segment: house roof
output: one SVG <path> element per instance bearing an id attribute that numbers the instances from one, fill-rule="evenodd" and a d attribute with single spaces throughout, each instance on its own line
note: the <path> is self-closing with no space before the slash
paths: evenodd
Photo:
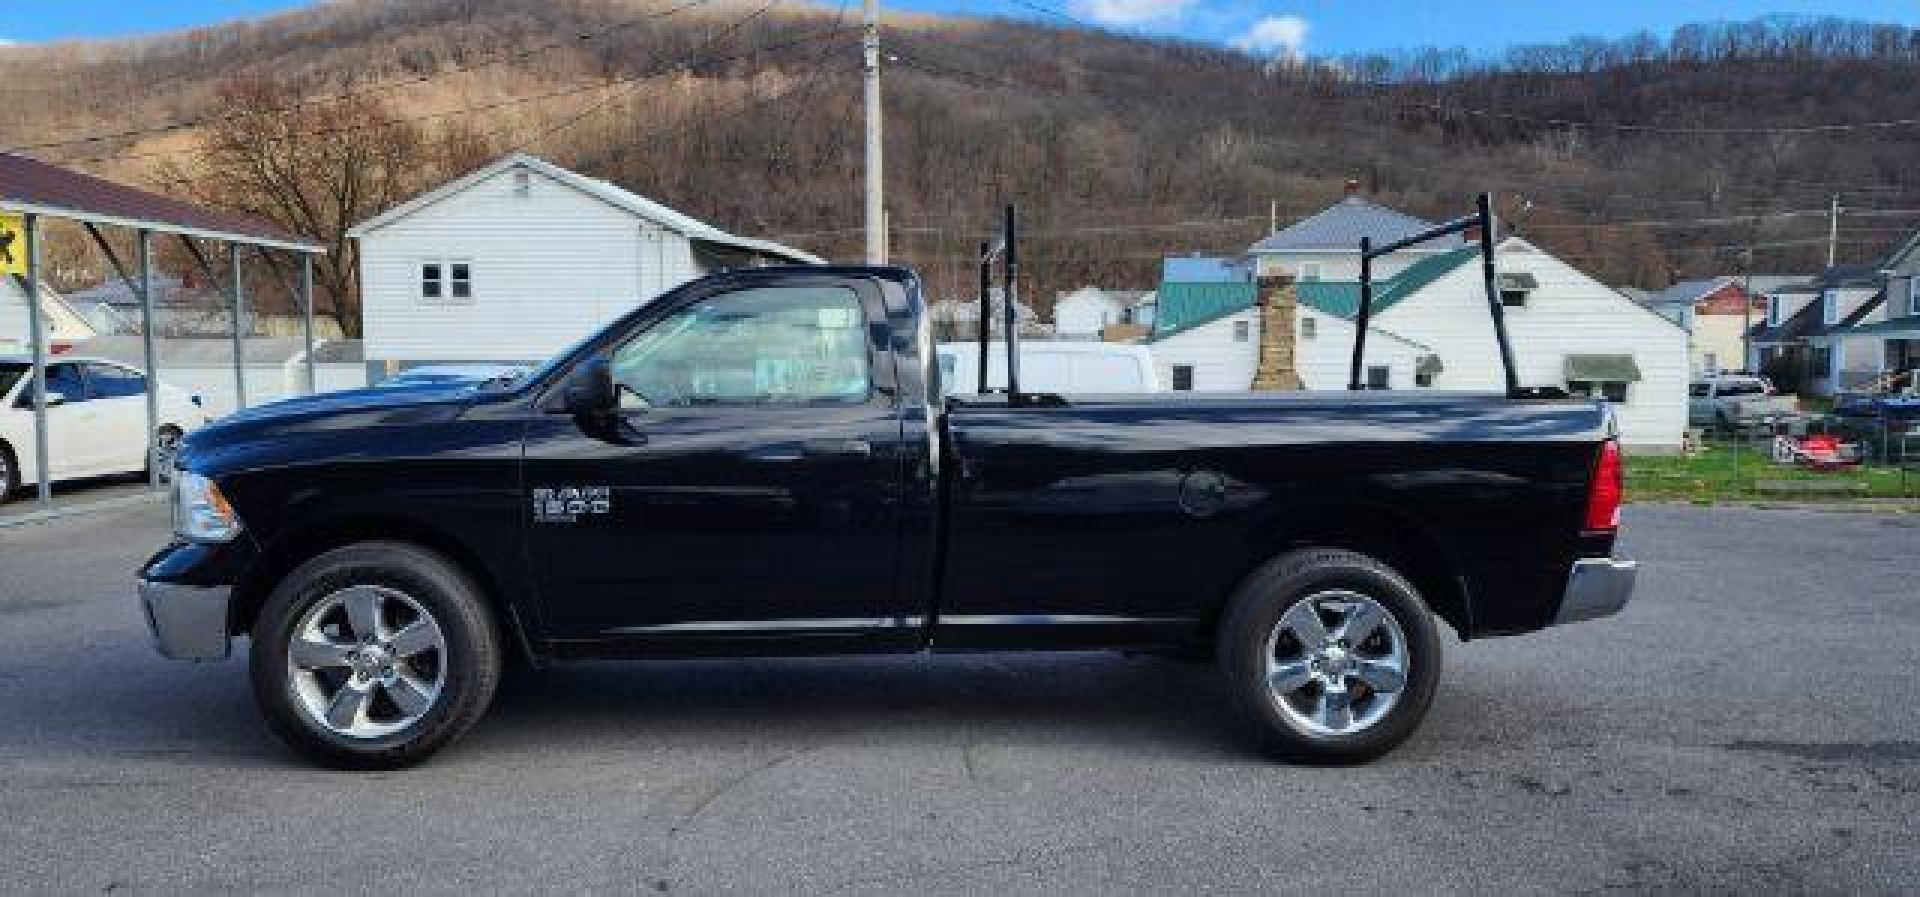
<path id="1" fill-rule="evenodd" d="M 496 175 L 516 167 L 525 168 L 572 187 L 631 213 L 685 234 L 690 239 L 777 257 L 799 264 L 824 264 L 824 260 L 812 254 L 774 242 L 738 236 L 610 183 L 569 170 L 527 153 L 515 152 L 477 170 L 410 199 L 349 229 L 346 236 L 358 239 Z"/>
<path id="2" fill-rule="evenodd" d="M 1164 283 L 1161 287 L 1150 341 L 1161 340 L 1253 307 L 1258 301 L 1258 285 L 1252 282 L 1231 283 Z M 1375 285 L 1372 300 L 1373 314 L 1386 310 L 1451 271 L 1478 256 L 1478 247 L 1463 247 L 1448 253 L 1421 260 Z M 1299 302 L 1329 315 L 1350 319 L 1358 315 L 1360 287 L 1358 282 L 1301 281 L 1294 284 Z"/>
<path id="3" fill-rule="evenodd" d="M 1185 256 L 1185 257 L 1164 257 L 1161 281 L 1166 282 L 1188 283 L 1233 282 L 1251 279 L 1251 271 L 1237 260 L 1219 257 Z"/>
<path id="4" fill-rule="evenodd" d="M 1854 310 L 1835 324 L 1823 327 L 1807 335 L 1812 336 L 1828 336 L 1839 335 L 1846 331 L 1851 331 L 1868 316 L 1886 303 L 1886 290 L 1882 289 L 1869 299 L 1863 302 Z"/>
<path id="5" fill-rule="evenodd" d="M 1361 237 L 1370 237 L 1377 245 L 1394 242 L 1434 227 L 1433 223 L 1356 196 L 1349 196 L 1339 202 L 1253 244 L 1249 253 L 1312 252 L 1334 251 L 1357 253 Z M 1445 251 L 1459 248 L 1465 242 L 1459 234 L 1449 234 L 1415 248 L 1416 251 Z"/>
<path id="6" fill-rule="evenodd" d="M 1372 313 L 1377 314 L 1386 310 L 1460 266 L 1477 258 L 1479 253 L 1478 246 L 1466 246 L 1416 262 L 1393 276 L 1375 284 L 1372 299 Z M 1328 313 L 1344 317 L 1355 317 L 1359 308 L 1360 286 L 1357 282 L 1303 281 L 1297 284 L 1301 300 Z"/>
<path id="7" fill-rule="evenodd" d="M 142 228 L 170 233 L 308 252 L 325 251 L 319 245 L 290 234 L 273 224 L 255 217 L 203 207 L 11 153 L 0 153 L 0 211 L 38 214 L 102 224 Z"/>
<path id="8" fill-rule="evenodd" d="M 1852 328 L 1847 335 L 1852 336 L 1870 336 L 1888 339 L 1920 339 L 1920 316 L 1903 316 L 1881 321 L 1864 324 Z"/>
<path id="9" fill-rule="evenodd" d="M 1678 282 L 1661 290 L 1653 292 L 1640 301 L 1649 305 L 1691 304 L 1732 282 L 1732 278 L 1722 277 L 1697 278 Z"/>
<path id="10" fill-rule="evenodd" d="M 1815 332 L 1821 328 L 1822 304 L 1818 302 L 1811 302 L 1776 326 L 1769 326 L 1763 321 L 1750 331 L 1749 338 L 1751 342 L 1778 344 L 1790 343 Z"/>

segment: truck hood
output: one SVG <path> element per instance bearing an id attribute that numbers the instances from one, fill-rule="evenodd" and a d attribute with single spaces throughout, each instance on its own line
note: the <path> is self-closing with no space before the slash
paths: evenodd
<path id="1" fill-rule="evenodd" d="M 401 387 L 369 388 L 339 391 L 281 400 L 246 409 L 221 418 L 188 436 L 187 451 L 204 450 L 236 442 L 296 433 L 365 428 L 397 424 L 414 425 L 456 418 L 476 394 L 475 384 L 457 383 Z"/>

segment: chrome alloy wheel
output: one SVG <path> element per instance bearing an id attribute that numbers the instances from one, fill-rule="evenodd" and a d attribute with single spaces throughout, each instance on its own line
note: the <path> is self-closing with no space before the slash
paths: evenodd
<path id="1" fill-rule="evenodd" d="M 1406 635 L 1396 617 L 1378 601 L 1350 591 L 1332 589 L 1302 598 L 1281 615 L 1268 639 L 1265 653 L 1268 690 L 1278 709 L 1298 727 L 1317 735 L 1346 735 L 1363 731 L 1383 718 L 1398 701 L 1405 688 L 1409 660 Z"/>
<path id="2" fill-rule="evenodd" d="M 312 722 L 333 733 L 355 739 L 373 739 L 396 733 L 420 721 L 435 705 L 446 679 L 446 640 L 439 626 L 422 605 L 400 591 L 380 586 L 351 586 L 323 597 L 300 617 L 288 645 L 288 677 L 295 702 Z"/>

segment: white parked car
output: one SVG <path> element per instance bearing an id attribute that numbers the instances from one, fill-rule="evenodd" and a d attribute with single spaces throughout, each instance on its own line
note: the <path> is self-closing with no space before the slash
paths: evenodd
<path id="1" fill-rule="evenodd" d="M 1023 340 L 1019 343 L 1021 391 L 1066 394 L 1097 394 L 1158 392 L 1160 387 L 1152 355 L 1146 346 L 1103 342 Z M 971 393 L 978 387 L 978 345 L 974 342 L 945 342 L 936 346 L 943 388 L 948 395 Z M 1006 388 L 1005 345 L 989 343 L 988 389 Z"/>
<path id="2" fill-rule="evenodd" d="M 161 382 L 158 392 L 159 424 L 155 433 L 147 433 L 145 394 L 148 379 L 142 371 L 107 360 L 63 355 L 47 360 L 47 437 L 50 460 L 50 478 L 55 481 L 143 472 L 151 462 L 166 471 L 180 437 L 208 420 L 199 398 Z M 0 504 L 24 486 L 37 484 L 38 477 L 30 359 L 22 356 L 0 356 Z"/>

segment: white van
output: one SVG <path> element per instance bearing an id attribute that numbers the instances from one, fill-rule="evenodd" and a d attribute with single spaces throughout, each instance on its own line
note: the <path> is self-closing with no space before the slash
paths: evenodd
<path id="1" fill-rule="evenodd" d="M 1071 394 L 1134 393 L 1161 391 L 1150 350 L 1140 345 L 1078 341 L 1020 341 L 1020 384 L 1022 391 Z M 978 344 L 974 342 L 939 343 L 936 348 L 944 391 L 950 395 L 976 392 L 978 387 Z M 988 384 L 989 390 L 1006 388 L 1006 356 L 1003 342 L 989 343 Z"/>

